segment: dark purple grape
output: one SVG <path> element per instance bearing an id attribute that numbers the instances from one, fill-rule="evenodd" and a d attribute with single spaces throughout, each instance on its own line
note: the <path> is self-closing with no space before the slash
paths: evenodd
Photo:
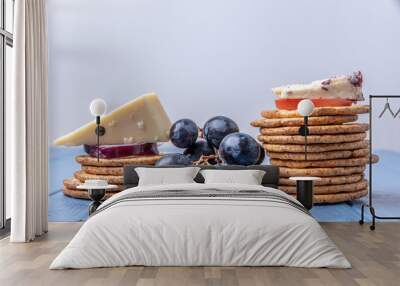
<path id="1" fill-rule="evenodd" d="M 202 155 L 208 156 L 210 155 L 214 155 L 215 153 L 213 149 L 208 143 L 207 141 L 203 139 L 199 139 L 196 143 L 184 151 L 184 155 L 188 156 L 188 157 L 191 161 L 195 161 L 199 160 Z"/>
<path id="2" fill-rule="evenodd" d="M 238 125 L 231 119 L 227 117 L 223 116 L 217 116 L 208 120 L 205 124 L 203 129 L 204 137 L 208 142 L 212 146 L 218 149 L 221 142 L 226 135 L 239 131 Z"/>
<path id="3" fill-rule="evenodd" d="M 173 144 L 177 147 L 182 148 L 187 148 L 193 145 L 196 141 L 198 136 L 199 130 L 198 125 L 197 127 L 196 123 L 189 119 L 180 119 L 173 124 L 170 129 L 170 139 Z"/>
<path id="4" fill-rule="evenodd" d="M 191 165 L 192 163 L 190 159 L 186 156 L 182 154 L 176 153 L 172 154 L 169 154 L 164 156 L 157 161 L 156 160 L 155 166 L 162 166 L 181 165 Z"/>
<path id="5" fill-rule="evenodd" d="M 265 151 L 262 145 L 259 145 L 260 151 L 260 153 L 258 159 L 255 164 L 255 165 L 259 165 L 262 164 L 265 158 Z"/>
<path id="6" fill-rule="evenodd" d="M 244 165 L 246 166 L 255 164 L 259 158 L 260 154 L 260 149 L 259 145 L 256 140 L 249 135 L 243 133 L 237 132 L 228 135 L 223 139 L 220 145 L 219 152 L 220 157 L 225 164 L 232 165 Z"/>

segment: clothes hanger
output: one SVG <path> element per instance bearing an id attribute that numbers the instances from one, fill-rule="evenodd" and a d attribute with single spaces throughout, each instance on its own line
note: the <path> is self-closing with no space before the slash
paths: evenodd
<path id="1" fill-rule="evenodd" d="M 396 118 L 400 113 L 400 107 L 396 113 L 395 113 L 394 117 Z"/>
<path id="2" fill-rule="evenodd" d="M 393 117 L 395 117 L 395 115 L 390 106 L 390 104 L 388 98 L 386 98 L 386 102 L 383 110 L 380 114 L 379 117 L 380 118 L 383 116 L 387 109 L 390 112 Z M 400 110 L 395 114 L 397 115 Z"/>

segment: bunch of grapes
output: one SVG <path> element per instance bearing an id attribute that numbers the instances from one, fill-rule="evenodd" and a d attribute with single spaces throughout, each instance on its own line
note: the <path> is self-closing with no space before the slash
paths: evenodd
<path id="1" fill-rule="evenodd" d="M 253 138 L 247 134 L 239 132 L 239 126 L 231 119 L 224 116 L 217 116 L 208 120 L 204 125 L 202 131 L 193 120 L 187 119 L 181 119 L 177 121 L 171 126 L 170 133 L 170 140 L 176 147 L 184 149 L 183 154 L 176 153 L 164 156 L 156 162 L 156 166 L 175 165 L 190 165 L 197 161 L 204 156 L 214 156 L 219 159 L 224 163 L 230 165 L 253 165 L 262 163 L 265 156 L 265 152 L 262 146 Z M 215 160 L 215 165 L 219 160 Z"/>

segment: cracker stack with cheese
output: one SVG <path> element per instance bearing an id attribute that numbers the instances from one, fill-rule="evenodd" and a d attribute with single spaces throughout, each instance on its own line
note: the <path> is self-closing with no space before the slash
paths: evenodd
<path id="1" fill-rule="evenodd" d="M 333 203 L 347 201 L 365 196 L 368 192 L 368 182 L 364 175 L 366 165 L 369 161 L 369 151 L 366 139 L 366 133 L 369 127 L 366 123 L 357 123 L 359 114 L 369 113 L 369 106 L 356 104 L 363 99 L 362 86 L 363 78 L 361 72 L 357 72 L 350 76 L 339 76 L 313 82 L 309 84 L 301 84 L 279 87 L 272 90 L 277 98 L 276 103 L 277 109 L 261 111 L 262 118 L 251 122 L 252 126 L 260 128 L 260 133 L 258 137 L 270 158 L 270 163 L 280 167 L 280 177 L 279 188 L 292 195 L 296 194 L 296 182 L 288 178 L 292 176 L 314 176 L 321 177 L 321 180 L 315 182 L 314 193 L 314 202 L 319 203 Z M 304 124 L 304 119 L 297 111 L 297 104 L 304 99 L 310 99 L 314 104 L 315 108 L 308 120 L 309 132 L 307 139 L 307 161 L 305 157 L 305 137 L 299 134 L 299 127 Z M 373 155 L 373 161 L 377 161 L 378 157 Z"/>
<path id="2" fill-rule="evenodd" d="M 157 144 L 161 142 L 167 142 L 169 139 L 169 131 L 171 122 L 158 97 L 155 93 L 150 93 L 137 98 L 125 104 L 106 115 L 101 118 L 101 124 L 105 129 L 105 134 L 100 137 L 100 146 L 97 148 L 97 137 L 95 133 L 96 125 L 94 121 L 89 123 L 66 135 L 61 137 L 54 141 L 54 145 L 59 146 L 78 146 L 83 145 L 86 154 L 79 155 L 74 159 L 81 165 L 81 169 L 76 171 L 71 178 L 65 179 L 63 188 L 64 194 L 72 197 L 88 199 L 87 191 L 83 190 L 78 190 L 77 186 L 86 180 L 91 179 L 101 179 L 118 186 L 118 188 L 107 190 L 106 198 L 123 189 L 123 167 L 130 164 L 153 165 L 161 156 L 158 151 Z M 96 158 L 99 152 L 99 160 Z"/>

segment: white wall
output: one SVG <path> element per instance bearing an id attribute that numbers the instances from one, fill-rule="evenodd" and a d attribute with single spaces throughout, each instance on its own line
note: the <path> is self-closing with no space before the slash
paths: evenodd
<path id="1" fill-rule="evenodd" d="M 250 121 L 257 118 L 262 109 L 273 108 L 273 97 L 269 88 L 279 85 L 300 82 L 306 82 L 337 74 L 346 74 L 359 69 L 365 74 L 365 93 L 400 93 L 400 0 L 394 0 L 300 0 L 296 1 L 284 0 L 205 0 L 199 1 L 173 0 L 48 0 L 49 47 L 50 61 L 49 95 L 50 115 L 50 140 L 54 139 L 92 119 L 88 111 L 89 102 L 96 97 L 104 97 L 112 108 L 148 91 L 157 91 L 172 121 L 186 116 L 193 119 L 201 125 L 209 118 L 215 115 L 226 115 L 232 117 L 244 131 L 255 135 L 258 131 L 248 125 Z M 377 120 L 377 127 L 374 137 L 379 148 L 400 149 L 400 119 Z"/>

